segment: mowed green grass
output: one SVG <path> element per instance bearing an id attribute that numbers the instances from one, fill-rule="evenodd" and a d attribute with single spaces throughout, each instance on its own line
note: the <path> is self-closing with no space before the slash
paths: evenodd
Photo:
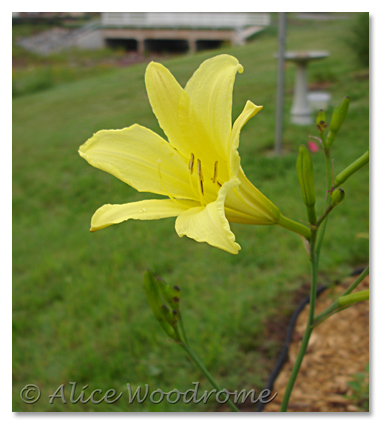
<path id="1" fill-rule="evenodd" d="M 78 147 L 100 129 L 123 128 L 137 122 L 163 135 L 150 108 L 144 85 L 145 64 L 140 64 L 13 99 L 13 367 L 14 387 L 13 410 L 18 411 L 214 411 L 221 408 L 214 400 L 206 404 L 128 403 L 127 382 L 134 388 L 148 384 L 151 390 L 193 389 L 192 382 L 200 381 L 201 392 L 212 389 L 210 384 L 185 356 L 182 350 L 167 338 L 151 314 L 143 289 L 143 273 L 149 268 L 182 291 L 181 306 L 190 343 L 217 381 L 230 390 L 263 389 L 281 343 L 280 335 L 273 335 L 267 324 L 271 320 L 288 321 L 296 291 L 309 280 L 309 262 L 300 238 L 279 227 L 231 225 L 242 251 L 236 256 L 186 238 L 179 238 L 174 229 L 174 219 L 147 222 L 131 221 L 91 234 L 89 228 L 92 212 L 105 203 L 125 203 L 155 197 L 150 194 L 139 193 L 111 176 L 88 165 L 77 153 Z M 250 180 L 291 219 L 306 221 L 305 213 L 295 168 L 298 146 L 317 134 L 315 126 L 299 127 L 288 123 L 294 76 L 294 65 L 287 65 L 283 156 L 275 157 L 272 153 L 274 142 L 277 63 L 273 55 L 277 52 L 277 36 L 264 36 L 248 45 L 177 57 L 163 61 L 183 86 L 204 59 L 222 53 L 233 54 L 244 65 L 244 73 L 237 76 L 234 91 L 233 119 L 237 117 L 248 99 L 265 106 L 263 110 L 247 124 L 241 135 L 240 150 L 243 167 Z M 352 99 L 348 117 L 333 147 L 334 172 L 338 173 L 368 148 L 368 80 L 361 78 L 352 52 L 343 41 L 351 25 L 350 21 L 313 22 L 293 21 L 288 23 L 287 49 L 330 50 L 330 58 L 310 64 L 309 80 L 329 79 L 333 106 L 348 94 Z M 358 233 L 368 233 L 368 166 L 344 185 L 346 197 L 330 219 L 322 252 L 320 283 L 328 284 L 347 275 L 354 268 L 368 263 L 368 240 L 357 237 Z M 84 385 L 86 397 L 95 389 L 123 391 L 123 397 L 114 404 L 70 403 L 70 382 L 77 382 L 76 398 Z M 313 154 L 319 212 L 323 208 L 325 189 L 323 153 Z M 19 397 L 20 391 L 26 384 L 37 384 L 41 390 L 41 399 L 35 404 L 24 404 Z M 64 383 L 67 404 L 57 399 L 51 405 L 48 398 Z"/>

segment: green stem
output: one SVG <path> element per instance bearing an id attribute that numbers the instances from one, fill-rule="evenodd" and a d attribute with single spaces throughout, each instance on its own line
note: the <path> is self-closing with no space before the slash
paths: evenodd
<path id="1" fill-rule="evenodd" d="M 369 273 L 369 266 L 367 266 L 354 282 L 341 296 L 345 296 L 351 293 L 363 280 Z"/>
<path id="2" fill-rule="evenodd" d="M 310 300 L 308 321 L 298 354 L 295 362 L 286 388 L 281 407 L 281 412 L 286 412 L 288 407 L 289 400 L 300 369 L 304 356 L 306 352 L 312 331 L 311 324 L 313 323 L 315 311 L 315 306 L 317 286 L 318 268 L 318 260 L 315 247 L 317 230 L 313 228 L 312 232 L 310 244 L 311 265 L 312 271 L 312 280 L 310 292 Z"/>
<path id="3" fill-rule="evenodd" d="M 315 309 L 316 293 L 318 273 L 318 267 L 321 249 L 327 225 L 328 215 L 332 209 L 330 204 L 331 200 L 329 192 L 332 188 L 332 168 L 330 152 L 330 144 L 327 139 L 324 143 L 324 147 L 326 171 L 327 185 L 326 203 L 326 208 L 322 216 L 311 229 L 310 248 L 310 257 L 312 268 L 312 279 L 310 295 L 310 301 L 308 321 L 298 354 L 289 379 L 281 406 L 281 411 L 287 411 L 289 400 L 301 365 L 306 352 L 315 321 Z M 368 161 L 368 152 L 351 168 L 344 175 L 340 176 L 342 182 L 345 176 L 347 178 Z M 334 314 L 336 308 L 340 307 L 337 300 L 330 308 L 329 314 Z M 353 290 L 356 285 L 355 282 L 348 290 Z M 362 294 L 365 299 L 367 294 Z M 363 276 L 366 272 L 366 269 L 362 274 Z"/>
<path id="4" fill-rule="evenodd" d="M 183 323 L 182 316 L 180 312 L 179 311 L 178 318 L 178 322 L 180 326 L 180 331 L 181 337 L 180 339 L 186 343 L 188 346 L 188 341 L 187 337 Z"/>
<path id="5" fill-rule="evenodd" d="M 282 227 L 292 231 L 301 235 L 307 239 L 309 240 L 311 237 L 311 230 L 307 227 L 286 217 L 281 214 L 280 215 L 280 216 L 278 224 Z"/>
<path id="6" fill-rule="evenodd" d="M 316 316 L 311 326 L 313 328 L 317 327 L 319 325 L 328 318 L 338 311 L 339 307 L 338 304 L 338 300 L 337 300 L 326 309 L 323 312 Z"/>
<path id="7" fill-rule="evenodd" d="M 330 190 L 332 186 L 332 167 L 331 160 L 330 149 L 326 149 L 324 150 L 325 158 L 326 172 L 327 186 L 328 190 Z"/>
<path id="8" fill-rule="evenodd" d="M 316 224 L 317 228 L 323 222 L 334 207 L 330 204 L 325 211 L 321 217 L 317 220 Z"/>
<path id="9" fill-rule="evenodd" d="M 182 340 L 179 345 L 184 349 L 194 362 L 204 374 L 211 384 L 218 392 L 223 391 L 223 389 L 219 386 L 205 367 L 194 351 L 184 342 Z M 240 411 L 234 404 L 229 398 L 227 402 L 231 408 L 236 412 L 240 412 Z"/>
<path id="10" fill-rule="evenodd" d="M 313 328 L 319 325 L 328 318 L 339 311 L 343 309 L 339 304 L 339 300 L 337 300 L 326 309 L 315 317 L 313 322 L 311 326 Z M 354 282 L 347 289 L 340 297 L 340 298 L 348 296 L 363 280 L 367 276 L 369 272 L 369 266 L 367 266 Z"/>

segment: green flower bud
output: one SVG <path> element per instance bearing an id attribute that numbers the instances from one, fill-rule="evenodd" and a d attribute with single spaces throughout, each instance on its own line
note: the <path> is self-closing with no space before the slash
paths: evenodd
<path id="1" fill-rule="evenodd" d="M 161 306 L 161 310 L 164 317 L 167 323 L 168 322 L 171 326 L 175 326 L 177 322 L 177 311 L 175 310 L 170 311 L 169 307 L 164 304 Z"/>
<path id="2" fill-rule="evenodd" d="M 346 180 L 362 167 L 369 162 L 369 150 L 367 150 L 364 154 L 351 164 L 344 170 L 336 176 L 335 180 L 334 181 L 334 186 L 338 186 L 343 184 Z"/>
<path id="3" fill-rule="evenodd" d="M 179 287 L 175 286 L 171 287 L 168 283 L 164 282 L 161 278 L 157 278 L 157 280 L 159 287 L 160 292 L 162 296 L 172 309 L 177 311 L 179 307 L 180 295 L 180 291 Z"/>
<path id="4" fill-rule="evenodd" d="M 327 127 L 326 120 L 326 118 L 324 110 L 320 109 L 317 116 L 316 123 L 317 128 L 320 133 L 324 132 Z"/>
<path id="5" fill-rule="evenodd" d="M 331 206 L 334 207 L 338 205 L 338 204 L 342 202 L 345 196 L 345 192 L 340 188 L 338 188 L 334 190 L 331 195 Z"/>
<path id="6" fill-rule="evenodd" d="M 337 134 L 341 127 L 347 115 L 349 107 L 350 101 L 350 97 L 345 97 L 341 103 L 337 105 L 333 112 L 332 119 L 330 123 L 328 135 L 326 139 L 326 147 L 329 148 L 335 139 Z"/>
<path id="7" fill-rule="evenodd" d="M 369 290 L 366 290 L 362 291 L 358 291 L 354 293 L 349 294 L 345 296 L 340 297 L 337 302 L 338 302 L 338 304 L 339 308 L 343 309 L 348 307 L 358 302 L 366 301 L 369 300 Z"/>
<path id="8" fill-rule="evenodd" d="M 163 309 L 162 306 L 162 301 L 158 287 L 158 282 L 152 272 L 148 270 L 145 274 L 144 279 L 144 289 L 150 306 L 155 318 L 156 318 L 162 327 L 169 337 L 173 339 L 177 339 L 175 331 L 173 327 L 175 324 L 173 315 L 169 314 L 167 310 L 169 310 L 167 306 Z"/>
<path id="9" fill-rule="evenodd" d="M 297 173 L 302 193 L 303 201 L 307 207 L 308 217 L 310 223 L 313 224 L 316 222 L 316 216 L 314 207 L 315 203 L 315 196 L 314 177 L 312 160 L 309 152 L 305 145 L 300 145 L 299 150 L 296 166 Z"/>

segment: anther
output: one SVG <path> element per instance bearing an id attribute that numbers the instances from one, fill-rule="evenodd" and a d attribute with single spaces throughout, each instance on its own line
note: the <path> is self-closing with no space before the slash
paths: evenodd
<path id="1" fill-rule="evenodd" d="M 191 175 L 193 174 L 194 158 L 194 154 L 191 153 L 191 158 L 189 164 L 189 168 Z"/>
<path id="2" fill-rule="evenodd" d="M 200 186 L 202 195 L 204 195 L 203 182 L 200 178 Z"/>
<path id="3" fill-rule="evenodd" d="M 218 161 L 215 161 L 214 168 L 214 174 L 212 180 L 213 183 L 215 183 L 217 177 L 218 167 Z"/>
<path id="4" fill-rule="evenodd" d="M 203 196 L 204 195 L 203 180 L 203 175 L 202 173 L 201 162 L 199 158 L 197 161 L 198 172 L 200 185 L 201 192 Z"/>
<path id="5" fill-rule="evenodd" d="M 198 166 L 197 164 L 198 170 L 198 174 L 201 182 L 202 180 L 203 182 L 203 176 L 202 172 L 201 163 L 200 159 L 197 160 Z"/>

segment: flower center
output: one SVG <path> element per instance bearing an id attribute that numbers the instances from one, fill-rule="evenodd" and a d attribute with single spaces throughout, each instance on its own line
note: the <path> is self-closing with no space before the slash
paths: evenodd
<path id="1" fill-rule="evenodd" d="M 195 195 L 198 198 L 202 205 L 206 205 L 205 194 L 204 178 L 203 173 L 201 160 L 198 158 L 196 161 L 197 165 L 197 169 L 198 181 L 197 189 L 196 191 L 192 177 L 194 169 L 195 157 L 192 152 L 188 167 L 189 169 L 189 178 L 190 184 Z M 218 176 L 218 161 L 214 161 L 214 167 L 211 180 L 213 184 L 216 184 L 219 188 L 223 185 L 217 180 Z"/>

